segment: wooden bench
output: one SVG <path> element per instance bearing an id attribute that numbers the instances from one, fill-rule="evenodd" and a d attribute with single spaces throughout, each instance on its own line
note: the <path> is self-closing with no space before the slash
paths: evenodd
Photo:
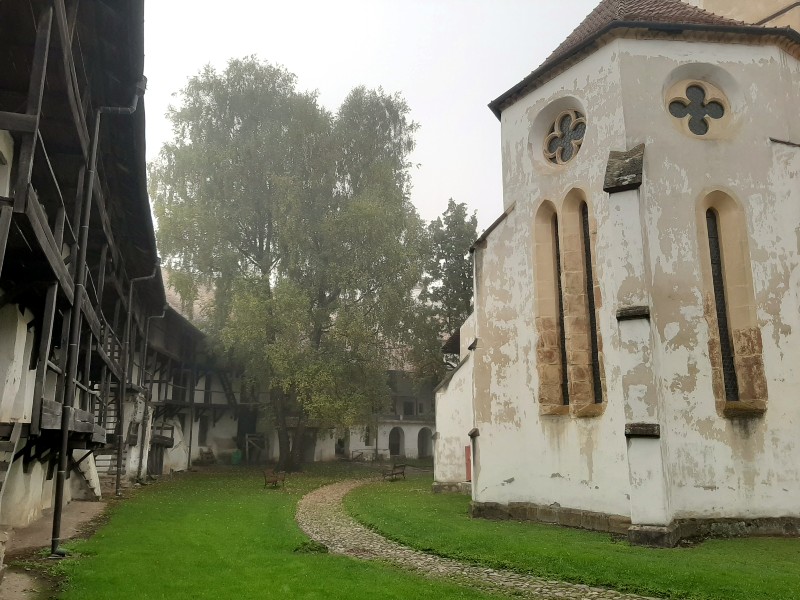
<path id="1" fill-rule="evenodd" d="M 270 487 L 277 488 L 279 483 L 283 488 L 285 485 L 285 481 L 286 473 L 283 471 L 267 470 L 269 471 L 264 471 L 264 477 L 265 481 L 264 488 Z"/>
<path id="2" fill-rule="evenodd" d="M 390 478 L 394 481 L 398 476 L 402 476 L 405 480 L 405 474 L 406 464 L 395 464 L 390 468 L 386 468 L 382 470 L 382 475 L 384 480 Z"/>

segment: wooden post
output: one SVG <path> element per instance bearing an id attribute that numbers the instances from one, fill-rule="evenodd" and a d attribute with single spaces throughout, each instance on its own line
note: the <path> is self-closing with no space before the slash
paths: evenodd
<path id="1" fill-rule="evenodd" d="M 43 95 L 45 86 L 48 58 L 50 45 L 53 8 L 48 8 L 39 18 L 27 98 L 26 113 L 35 117 L 35 127 L 32 133 L 23 134 L 17 166 L 17 177 L 14 190 L 15 194 L 14 213 L 24 213 L 28 195 L 28 189 L 31 180 Z"/>
<path id="2" fill-rule="evenodd" d="M 55 319 L 55 312 L 58 287 L 58 283 L 51 283 L 46 293 L 45 306 L 43 315 L 35 380 L 33 403 L 30 428 L 32 434 L 39 434 L 40 430 L 41 409 L 46 378 L 48 369 L 47 364 L 49 358 Z"/>

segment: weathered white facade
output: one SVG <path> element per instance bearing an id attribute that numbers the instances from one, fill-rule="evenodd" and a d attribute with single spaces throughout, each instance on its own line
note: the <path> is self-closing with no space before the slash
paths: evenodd
<path id="1" fill-rule="evenodd" d="M 698 531 L 684 521 L 753 520 L 753 530 L 772 533 L 791 531 L 800 515 L 800 408 L 795 391 L 800 383 L 800 146 L 800 53 L 791 32 L 781 39 L 723 24 L 701 25 L 688 33 L 666 33 L 643 24 L 597 38 L 598 49 L 564 57 L 493 106 L 501 115 L 505 215 L 475 246 L 475 348 L 437 398 L 437 430 L 455 440 L 446 454 L 437 450 L 436 482 L 457 477 L 458 447 L 474 427 L 472 490 L 475 514 L 503 513 L 591 528 L 630 532 L 632 540 L 669 543 Z M 542 151 L 554 122 L 567 112 L 585 116 L 585 136 L 572 159 L 557 165 Z M 632 150 L 644 143 L 641 184 L 608 188 L 609 152 Z M 719 221 L 728 325 L 720 325 L 707 213 L 713 211 Z M 677 98 L 689 106 L 691 85 L 704 89 L 707 131 L 699 136 L 670 108 Z M 739 393 L 733 401 L 723 377 L 727 335 Z M 588 243 L 582 243 L 579 209 L 588 208 Z M 717 99 L 725 115 L 711 117 L 706 106 Z M 471 423 L 465 423 L 464 398 L 469 398 Z M 592 306 L 584 288 L 588 270 Z"/>

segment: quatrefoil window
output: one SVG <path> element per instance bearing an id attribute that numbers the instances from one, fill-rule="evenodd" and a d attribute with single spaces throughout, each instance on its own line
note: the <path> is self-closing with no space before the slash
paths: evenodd
<path id="1" fill-rule="evenodd" d="M 586 133 L 586 120 L 583 114 L 575 110 L 568 110 L 563 112 L 556 118 L 544 143 L 544 155 L 551 163 L 559 165 L 567 163 L 578 153 Z"/>
<path id="2" fill-rule="evenodd" d="M 709 91 L 706 87 L 697 83 L 691 83 L 685 89 L 684 97 L 674 98 L 669 104 L 669 111 L 671 115 L 681 120 L 685 120 L 690 132 L 698 136 L 705 136 L 709 131 L 713 120 L 718 121 L 725 116 L 726 110 L 720 98 L 714 97 L 714 90 Z"/>

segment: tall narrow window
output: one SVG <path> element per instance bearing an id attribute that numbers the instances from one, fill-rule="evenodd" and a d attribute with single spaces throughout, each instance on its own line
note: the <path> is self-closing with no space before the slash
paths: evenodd
<path id="1" fill-rule="evenodd" d="M 587 204 L 582 202 L 580 208 L 583 255 L 585 270 L 585 290 L 587 299 L 589 331 L 591 358 L 592 384 L 594 395 L 594 403 L 602 403 L 602 390 L 599 361 L 596 312 L 594 290 L 594 283 L 592 263 L 588 208 Z"/>
<path id="2" fill-rule="evenodd" d="M 558 319 L 560 350 L 561 378 L 562 402 L 565 406 L 569 404 L 569 390 L 568 385 L 565 322 L 563 300 L 561 255 L 558 228 L 558 216 L 554 214 L 552 220 L 552 234 L 554 242 L 554 248 L 556 271 L 556 283 L 558 314 Z"/>
<path id="3" fill-rule="evenodd" d="M 538 390 L 539 412 L 544 415 L 563 415 L 569 412 L 570 395 L 565 330 L 565 322 L 569 316 L 566 311 L 568 301 L 562 292 L 562 273 L 566 264 L 559 247 L 559 221 L 553 204 L 545 200 L 536 213 L 534 235 L 534 289 L 535 321 L 537 333 L 536 350 L 536 366 L 538 377 Z"/>
<path id="4" fill-rule="evenodd" d="M 724 269 L 721 246 L 719 221 L 716 211 L 709 208 L 706 212 L 706 221 L 708 234 L 712 281 L 721 354 L 722 358 L 722 369 L 726 401 L 737 401 L 739 397 L 738 383 L 735 366 L 734 355 L 729 326 L 725 287 Z"/>

